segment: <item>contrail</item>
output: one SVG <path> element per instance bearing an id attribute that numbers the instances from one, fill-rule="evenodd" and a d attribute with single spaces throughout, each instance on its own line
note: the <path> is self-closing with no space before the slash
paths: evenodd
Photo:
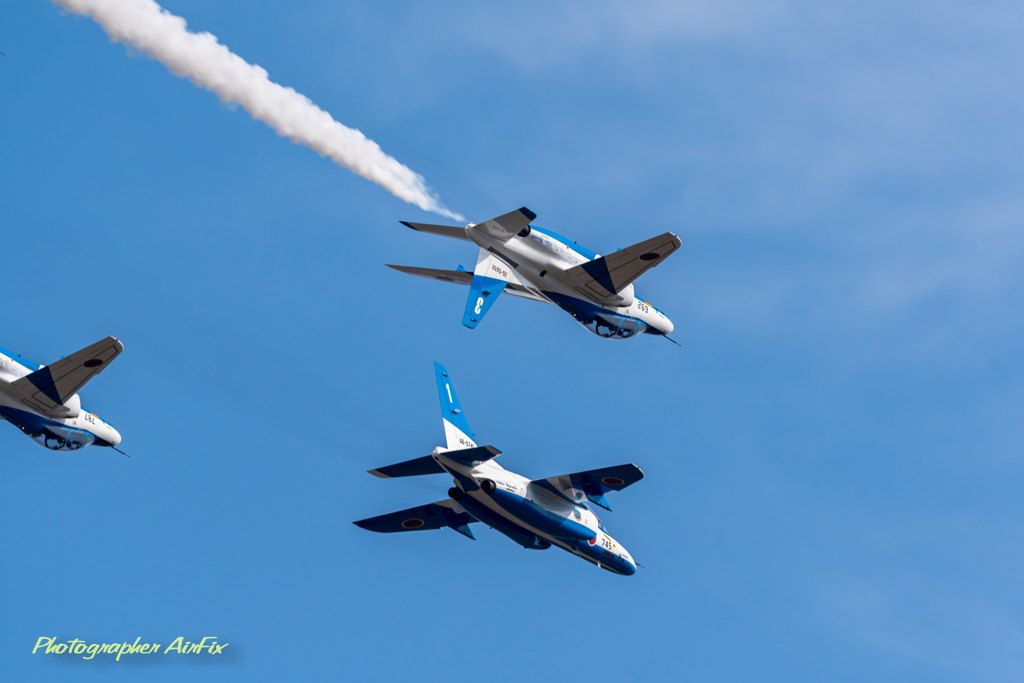
<path id="1" fill-rule="evenodd" d="M 88 16 L 98 23 L 113 41 L 130 45 L 163 64 L 174 74 L 214 93 L 223 102 L 240 104 L 253 118 L 264 122 L 278 133 L 331 159 L 337 164 L 381 186 L 404 201 L 460 221 L 464 217 L 445 208 L 419 175 L 382 151 L 378 145 L 357 130 L 344 126 L 302 94 L 271 81 L 265 69 L 247 62 L 219 42 L 215 36 L 208 32 L 196 33 L 189 31 L 185 19 L 169 12 L 152 0 L 51 0 L 72 13 Z"/>

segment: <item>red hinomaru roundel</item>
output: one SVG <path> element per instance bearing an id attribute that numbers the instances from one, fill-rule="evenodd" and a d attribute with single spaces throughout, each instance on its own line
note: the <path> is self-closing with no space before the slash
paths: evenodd
<path id="1" fill-rule="evenodd" d="M 406 529 L 416 529 L 421 527 L 424 525 L 424 521 L 420 519 L 410 519 L 402 522 L 402 527 Z"/>
<path id="2" fill-rule="evenodd" d="M 623 484 L 624 480 L 614 477 L 606 477 L 602 479 L 602 483 L 611 486 L 618 486 Z"/>

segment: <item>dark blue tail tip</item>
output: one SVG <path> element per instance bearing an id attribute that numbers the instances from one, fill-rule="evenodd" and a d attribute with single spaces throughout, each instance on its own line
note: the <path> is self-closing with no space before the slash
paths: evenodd
<path id="1" fill-rule="evenodd" d="M 523 207 L 518 210 L 531 221 L 536 219 L 537 215 L 525 207 Z"/>

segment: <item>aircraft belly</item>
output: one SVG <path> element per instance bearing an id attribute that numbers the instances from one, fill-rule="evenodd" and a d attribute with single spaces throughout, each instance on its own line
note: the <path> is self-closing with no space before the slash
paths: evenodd
<path id="1" fill-rule="evenodd" d="M 521 526 L 499 510 L 492 509 L 485 501 L 478 499 L 472 495 L 467 494 L 459 503 L 466 511 L 478 520 L 506 536 L 518 544 L 528 549 L 545 549 L 552 544 L 532 531 Z"/>
<path id="2" fill-rule="evenodd" d="M 556 514 L 527 499 L 499 488 L 491 496 L 492 500 L 520 524 L 524 524 L 540 532 L 554 537 L 575 540 L 588 540 L 596 537 L 596 531 L 567 517 Z"/>
<path id="3" fill-rule="evenodd" d="M 549 274 L 558 273 L 577 264 L 562 259 L 556 258 L 551 254 L 546 253 L 517 241 L 513 241 L 491 251 L 512 265 L 519 278 L 538 290 L 549 289 L 551 281 Z M 545 272 L 545 277 L 540 276 L 540 272 Z"/>

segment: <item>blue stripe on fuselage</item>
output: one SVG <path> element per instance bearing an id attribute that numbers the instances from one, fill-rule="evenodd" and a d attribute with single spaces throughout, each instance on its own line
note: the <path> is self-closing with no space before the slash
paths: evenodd
<path id="1" fill-rule="evenodd" d="M 35 433 L 48 426 L 66 427 L 65 423 L 51 420 L 31 412 L 21 410 L 8 407 L 0 407 L 0 415 L 10 422 L 24 431 Z"/>
<path id="2" fill-rule="evenodd" d="M 539 537 L 535 533 L 516 524 L 507 518 L 491 509 L 485 503 L 475 500 L 470 493 L 481 490 L 475 481 L 461 473 L 440 463 L 443 468 L 461 485 L 462 489 L 466 494 L 459 504 L 478 520 L 508 537 L 525 548 L 532 549 L 545 549 L 551 545 L 545 540 Z"/>
<path id="3" fill-rule="evenodd" d="M 30 371 L 35 371 L 42 367 L 41 365 L 28 360 L 15 353 L 0 346 L 0 352 L 12 358 L 16 362 L 20 364 Z"/>
<path id="4" fill-rule="evenodd" d="M 518 544 L 528 549 L 547 549 L 551 544 L 538 536 L 533 532 L 516 524 L 507 518 L 489 508 L 486 504 L 467 494 L 459 503 L 470 514 L 481 522 L 505 535 Z"/>
<path id="5" fill-rule="evenodd" d="M 551 291 L 541 291 L 544 295 L 565 311 L 582 320 L 591 320 L 598 314 L 617 317 L 636 321 L 644 330 L 649 328 L 647 323 L 636 317 L 622 314 L 610 309 L 605 308 L 584 300 Z"/>
<path id="6" fill-rule="evenodd" d="M 580 540 L 586 541 L 595 537 L 597 532 L 584 525 L 550 511 L 516 494 L 498 488 L 491 495 L 492 499 L 503 509 L 513 515 L 519 520 L 547 534 L 557 538 Z"/>
<path id="7" fill-rule="evenodd" d="M 32 434 L 40 432 L 44 428 L 52 426 L 70 430 L 88 433 L 97 439 L 106 443 L 90 430 L 82 427 L 71 427 L 63 422 L 49 419 L 34 413 L 13 408 L 0 406 L 0 416 L 23 431 Z"/>

